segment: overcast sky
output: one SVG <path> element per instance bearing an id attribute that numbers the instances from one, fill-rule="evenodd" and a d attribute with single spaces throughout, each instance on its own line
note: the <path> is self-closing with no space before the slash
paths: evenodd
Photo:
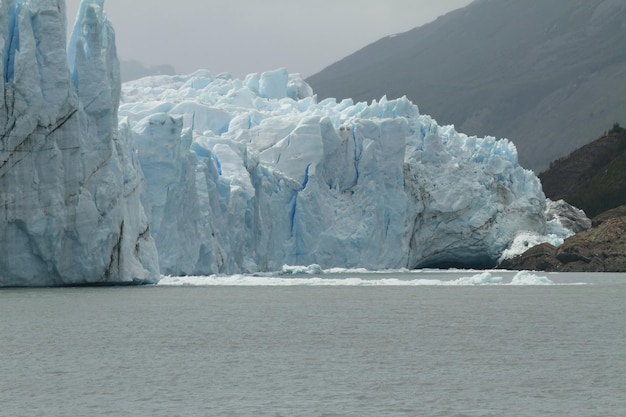
<path id="1" fill-rule="evenodd" d="M 135 59 L 148 66 L 163 64 L 173 65 L 178 73 L 185 74 L 201 68 L 207 69 L 212 73 L 229 72 L 238 78 L 247 74 L 285 67 L 291 72 L 298 72 L 307 77 L 359 49 L 385 36 L 406 31 L 433 20 L 440 15 L 469 4 L 472 0 L 193 0 L 105 0 L 104 9 L 116 30 L 118 53 L 121 59 Z M 66 0 L 68 12 L 68 26 L 73 26 L 80 0 Z"/>

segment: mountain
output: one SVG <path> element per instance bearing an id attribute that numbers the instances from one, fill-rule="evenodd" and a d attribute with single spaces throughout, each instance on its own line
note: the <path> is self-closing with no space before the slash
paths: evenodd
<path id="1" fill-rule="evenodd" d="M 166 64 L 148 67 L 136 60 L 121 60 L 120 63 L 121 81 L 125 82 L 134 80 L 148 76 L 157 75 L 173 75 L 177 73 L 174 67 Z"/>
<path id="2" fill-rule="evenodd" d="M 128 131 L 146 179 L 146 191 L 142 198 L 158 248 L 161 273 L 175 275 L 280 271 L 284 265 L 380 269 L 459 266 L 472 267 L 494 266 L 503 255 L 521 253 L 532 241 L 559 244 L 574 231 L 563 225 L 558 214 L 548 218 L 548 209 L 554 206 L 546 199 L 537 176 L 519 165 L 515 148 L 508 140 L 468 137 L 449 126 L 441 127 L 430 116 L 420 115 L 416 106 L 405 98 L 369 104 L 330 100 L 317 102 L 310 87 L 299 77 L 280 69 L 239 80 L 226 75 L 214 76 L 204 70 L 185 76 L 154 76 L 124 84 L 120 112 L 122 130 Z"/>
<path id="3" fill-rule="evenodd" d="M 543 185 L 543 190 L 548 197 L 555 200 L 562 199 L 582 209 L 591 217 L 596 216 L 603 212 L 626 204 L 626 129 L 621 128 L 617 123 L 611 130 L 601 137 L 566 156 L 551 163 L 550 168 L 539 175 Z"/>
<path id="4" fill-rule="evenodd" d="M 358 101 L 407 96 L 420 107 L 420 111 L 433 117 L 443 124 L 454 124 L 459 131 L 480 136 L 489 135 L 508 138 L 516 144 L 521 164 L 538 172 L 545 170 L 551 161 L 559 158 L 587 143 L 595 134 L 623 118 L 626 113 L 626 6 L 626 0 L 481 0 L 448 14 L 431 23 L 404 33 L 386 37 L 360 50 L 307 79 L 320 98 L 334 97 L 339 99 L 350 97 Z"/>
<path id="5" fill-rule="evenodd" d="M 69 60 L 66 51 L 66 13 L 64 0 L 11 0 L 0 2 L 0 44 L 4 47 L 0 68 L 0 96 L 4 98 L 0 113 L 0 286 L 50 286 L 57 285 L 141 283 L 156 282 L 159 278 L 157 251 L 140 198 L 143 178 L 132 155 L 128 153 L 124 136 L 119 134 L 117 113 L 121 87 L 113 28 L 102 12 L 102 0 L 84 0 L 69 46 Z"/>

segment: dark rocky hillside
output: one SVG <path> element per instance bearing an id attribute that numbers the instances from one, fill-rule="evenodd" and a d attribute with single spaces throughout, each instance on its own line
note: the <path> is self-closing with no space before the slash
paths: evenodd
<path id="1" fill-rule="evenodd" d="M 420 107 L 420 112 L 434 116 L 440 124 L 453 124 L 463 133 L 510 138 L 517 145 L 521 164 L 540 173 L 547 168 L 550 162 L 573 151 L 626 115 L 626 0 L 478 0 L 464 8 L 450 13 L 431 23 L 404 33 L 381 39 L 307 79 L 320 98 L 333 97 L 340 99 L 350 97 L 358 101 L 407 96 Z"/>
<path id="2" fill-rule="evenodd" d="M 584 210 L 589 217 L 593 217 L 603 212 L 622 205 L 626 205 L 626 129 L 615 125 L 607 134 L 573 152 L 567 156 L 551 163 L 550 168 L 539 175 L 546 196 L 553 200 L 562 199 L 575 206 Z"/>

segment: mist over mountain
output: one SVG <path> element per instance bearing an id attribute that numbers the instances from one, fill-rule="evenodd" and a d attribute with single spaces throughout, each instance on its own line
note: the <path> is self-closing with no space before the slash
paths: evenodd
<path id="1" fill-rule="evenodd" d="M 120 69 L 122 82 L 126 82 L 139 79 L 147 76 L 158 75 L 176 75 L 176 70 L 172 65 L 166 64 L 148 67 L 139 61 L 135 60 L 120 60 Z"/>
<path id="2" fill-rule="evenodd" d="M 331 97 L 370 101 L 386 95 L 390 98 L 406 96 L 419 106 L 421 114 L 430 114 L 441 124 L 454 124 L 458 131 L 477 136 L 491 135 L 509 138 L 517 145 L 521 164 L 538 172 L 547 168 L 550 162 L 567 154 L 587 143 L 606 127 L 626 117 L 626 0 L 481 0 L 443 16 L 431 23 L 401 34 L 386 37 L 360 50 L 307 79 L 320 99 Z"/>

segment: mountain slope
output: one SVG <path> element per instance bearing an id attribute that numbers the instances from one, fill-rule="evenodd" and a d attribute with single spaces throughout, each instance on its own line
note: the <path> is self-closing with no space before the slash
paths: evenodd
<path id="1" fill-rule="evenodd" d="M 306 80 L 321 99 L 328 97 L 368 100 L 378 99 L 384 95 L 393 98 L 405 95 L 418 105 L 422 113 L 431 115 L 441 123 L 454 123 L 458 130 L 470 134 L 507 137 L 517 143 L 521 164 L 537 171 L 547 168 L 549 162 L 562 156 L 585 144 L 587 139 L 620 119 L 626 112 L 626 25 L 626 0 L 529 0 L 522 2 L 511 0 L 481 0 L 446 15 L 429 24 L 404 33 L 379 40 Z"/>
<path id="2" fill-rule="evenodd" d="M 584 210 L 588 216 L 593 217 L 603 212 L 626 204 L 626 130 L 617 126 L 605 135 L 575 151 L 569 155 L 554 162 L 547 171 L 539 175 L 546 196 L 554 200 L 562 199 Z"/>

